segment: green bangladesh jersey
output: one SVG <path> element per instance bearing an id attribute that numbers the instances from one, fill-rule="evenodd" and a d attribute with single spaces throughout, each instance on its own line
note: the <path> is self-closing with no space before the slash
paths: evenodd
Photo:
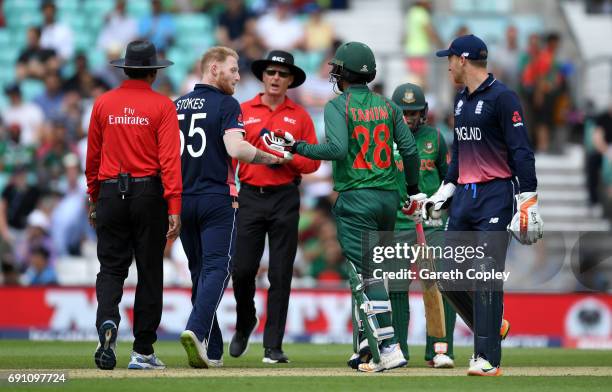
<path id="1" fill-rule="evenodd" d="M 371 188 L 385 190 L 397 190 L 397 181 L 398 171 L 394 163 L 393 146 L 395 142 L 403 166 L 409 169 L 404 172 L 403 184 L 416 185 L 418 178 L 418 155 L 413 135 L 403 120 L 402 112 L 396 104 L 378 94 L 371 92 L 366 85 L 352 85 L 342 94 L 327 103 L 324 112 L 325 130 L 327 143 L 312 145 L 305 143 L 300 143 L 297 148 L 297 153 L 312 159 L 331 160 L 333 167 L 334 190 L 340 192 L 355 189 Z"/>
<path id="2" fill-rule="evenodd" d="M 437 191 L 442 181 L 446 176 L 448 165 L 448 150 L 445 142 L 438 129 L 427 125 L 421 125 L 415 134 L 416 143 L 420 160 L 418 185 L 421 192 L 425 193 L 429 197 Z M 396 177 L 402 201 L 405 201 L 407 197 L 403 173 L 403 163 L 397 150 L 395 150 L 395 162 L 400 174 Z M 414 222 L 409 219 L 398 209 L 396 224 L 396 230 L 413 230 L 415 226 Z M 427 222 L 425 222 L 425 228 L 427 228 Z"/>

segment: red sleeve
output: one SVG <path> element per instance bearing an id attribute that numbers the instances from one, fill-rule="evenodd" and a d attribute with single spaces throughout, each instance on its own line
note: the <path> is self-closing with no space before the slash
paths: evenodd
<path id="1" fill-rule="evenodd" d="M 98 175 L 101 161 L 102 145 L 102 131 L 98 121 L 99 101 L 96 101 L 91 113 L 88 134 L 87 148 L 86 165 L 85 173 L 87 182 L 87 190 L 92 202 L 96 202 L 99 194 L 100 183 L 98 179 Z"/>
<path id="2" fill-rule="evenodd" d="M 181 211 L 182 178 L 181 173 L 180 142 L 180 133 L 178 120 L 174 106 L 170 100 L 164 106 L 158 130 L 158 147 L 162 181 L 164 189 L 164 197 L 168 203 L 168 215 L 179 215 Z"/>
<path id="3" fill-rule="evenodd" d="M 289 166 L 297 173 L 304 174 L 314 173 L 320 166 L 321 162 L 318 160 L 313 160 L 294 153 L 293 160 L 289 162 Z M 310 144 L 318 144 L 316 135 L 311 117 L 306 112 L 302 112 L 301 117 L 301 123 L 305 125 L 299 130 L 301 131 L 300 135 L 293 135 L 296 140 L 303 140 Z"/>

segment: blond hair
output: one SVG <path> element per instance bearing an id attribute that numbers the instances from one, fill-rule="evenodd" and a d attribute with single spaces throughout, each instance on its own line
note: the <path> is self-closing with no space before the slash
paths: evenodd
<path id="1" fill-rule="evenodd" d="M 236 51 L 228 47 L 220 46 L 216 46 L 207 50 L 202 57 L 200 64 L 203 75 L 207 73 L 210 65 L 214 62 L 224 62 L 229 56 L 236 58 L 237 61 L 239 57 Z"/>

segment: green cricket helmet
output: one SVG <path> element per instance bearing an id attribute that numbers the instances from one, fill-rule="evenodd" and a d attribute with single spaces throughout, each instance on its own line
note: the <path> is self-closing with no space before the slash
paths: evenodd
<path id="1" fill-rule="evenodd" d="M 392 100 L 403 110 L 410 110 L 417 111 L 425 109 L 427 105 L 424 94 L 422 90 L 419 86 L 410 83 L 406 83 L 397 87 L 394 91 L 392 96 Z"/>
<path id="2" fill-rule="evenodd" d="M 374 55 L 371 49 L 366 45 L 360 42 L 347 42 L 340 46 L 336 51 L 334 56 L 329 63 L 332 67 L 330 75 L 337 80 L 343 79 L 350 82 L 355 81 L 362 81 L 369 82 L 373 80 L 376 74 L 376 63 Z"/>
<path id="3" fill-rule="evenodd" d="M 409 83 L 405 83 L 397 87 L 394 91 L 392 97 L 393 102 L 397 104 L 403 111 L 419 111 L 421 112 L 419 125 L 424 124 L 427 119 L 428 105 L 423 90 L 417 85 Z"/>

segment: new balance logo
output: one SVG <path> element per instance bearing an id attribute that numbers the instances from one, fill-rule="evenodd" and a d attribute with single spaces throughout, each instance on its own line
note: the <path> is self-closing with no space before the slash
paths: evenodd
<path id="1" fill-rule="evenodd" d="M 499 218 L 498 217 L 494 217 L 490 219 L 489 223 L 495 224 L 499 222 Z"/>

